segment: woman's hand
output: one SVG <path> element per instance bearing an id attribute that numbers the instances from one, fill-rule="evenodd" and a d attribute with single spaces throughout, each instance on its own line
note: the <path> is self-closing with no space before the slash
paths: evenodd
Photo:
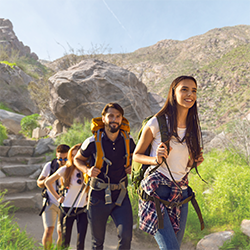
<path id="1" fill-rule="evenodd" d="M 163 158 L 165 158 L 165 160 L 168 156 L 168 151 L 167 147 L 165 143 L 161 142 L 158 146 L 156 152 L 156 159 L 159 164 L 161 164 L 163 162 Z M 170 146 L 170 150 L 169 153 L 172 149 Z"/>
<path id="2" fill-rule="evenodd" d="M 58 203 L 61 203 L 59 204 L 63 203 L 65 198 L 63 197 L 65 196 L 60 196 L 62 197 L 59 197 L 58 201 L 57 199 Z"/>

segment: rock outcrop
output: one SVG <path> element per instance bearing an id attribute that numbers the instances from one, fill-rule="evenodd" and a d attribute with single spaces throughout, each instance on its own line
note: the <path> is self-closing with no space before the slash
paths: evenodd
<path id="1" fill-rule="evenodd" d="M 23 118 L 26 116 L 18 114 L 15 113 L 0 109 L 0 122 L 7 128 L 8 132 L 12 134 L 12 133 L 17 135 L 21 129 L 21 127 L 20 123 L 22 119 Z"/>
<path id="2" fill-rule="evenodd" d="M 219 250 L 219 249 L 224 243 L 226 241 L 231 239 L 234 233 L 233 231 L 223 231 L 225 232 L 220 232 L 209 234 L 211 235 L 206 235 L 204 238 L 199 241 L 196 247 L 196 250 Z"/>
<path id="3" fill-rule="evenodd" d="M 0 87 L 1 89 L 0 94 L 0 98 L 1 102 L 12 109 L 17 113 L 20 113 L 26 115 L 30 115 L 39 111 L 36 105 L 33 100 L 31 100 L 30 94 L 28 90 L 28 84 L 33 80 L 29 75 L 25 74 L 22 70 L 15 66 L 13 68 L 8 65 L 4 63 L 0 63 Z"/>
<path id="4" fill-rule="evenodd" d="M 6 19 L 0 18 L 0 46 L 9 54 L 11 54 L 13 50 L 19 53 L 19 56 L 28 56 L 36 60 L 38 60 L 38 56 L 33 52 L 32 53 L 29 47 L 24 45 L 21 41 L 19 41 L 15 34 L 13 30 L 13 26 L 10 20 Z"/>
<path id="5" fill-rule="evenodd" d="M 50 83 L 50 92 L 51 96 L 50 105 L 52 111 L 57 118 L 63 123 L 69 126 L 76 120 L 80 122 L 84 122 L 84 119 L 89 119 L 101 115 L 101 112 L 106 103 L 111 102 L 117 102 L 124 108 L 125 116 L 129 121 L 132 127 L 139 127 L 144 118 L 154 113 L 160 109 L 159 100 L 157 100 L 156 96 L 149 96 L 146 86 L 141 82 L 137 78 L 135 75 L 127 70 L 106 62 L 97 60 L 90 59 L 82 61 L 78 64 L 64 71 L 60 71 L 49 79 Z M 164 100 L 161 98 L 160 103 Z"/>

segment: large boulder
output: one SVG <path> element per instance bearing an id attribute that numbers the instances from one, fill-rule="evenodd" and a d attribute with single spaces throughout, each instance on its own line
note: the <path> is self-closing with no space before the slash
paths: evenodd
<path id="1" fill-rule="evenodd" d="M 0 109 L 0 121 L 7 129 L 9 133 L 18 134 L 21 129 L 20 121 L 21 123 L 21 121 L 25 116 L 11 112 L 4 110 Z M 1 92 L 0 95 L 1 97 Z"/>
<path id="2" fill-rule="evenodd" d="M 16 66 L 12 67 L 4 63 L 0 63 L 0 98 L 1 102 L 12 109 L 16 112 L 26 115 L 30 115 L 39 111 L 36 105 L 33 100 L 31 100 L 30 94 L 28 90 L 28 85 L 32 80 L 32 78 L 26 74 L 20 69 Z"/>
<path id="3" fill-rule="evenodd" d="M 124 108 L 125 116 L 129 121 L 132 127 L 138 128 L 144 118 L 154 113 L 160 109 L 160 105 L 157 102 L 157 97 L 148 94 L 146 86 L 141 82 L 137 78 L 134 74 L 129 71 L 109 63 L 93 59 L 89 59 L 80 62 L 80 63 L 64 71 L 60 71 L 49 79 L 50 85 L 50 92 L 51 96 L 50 105 L 52 111 L 57 118 L 64 124 L 71 126 L 75 119 L 80 122 L 84 122 L 84 119 L 90 119 L 97 116 L 100 116 L 103 108 L 108 102 L 117 102 Z"/>

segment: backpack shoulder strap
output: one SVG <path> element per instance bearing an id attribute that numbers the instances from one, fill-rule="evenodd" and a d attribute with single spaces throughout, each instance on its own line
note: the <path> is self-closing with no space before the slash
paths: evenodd
<path id="1" fill-rule="evenodd" d="M 58 161 L 57 163 L 57 159 L 53 159 L 51 163 L 50 170 L 50 175 L 51 175 L 55 172 L 56 172 L 59 166 Z"/>
<path id="2" fill-rule="evenodd" d="M 50 168 L 50 176 L 54 173 L 56 172 L 59 167 L 59 165 L 56 158 L 52 160 Z M 60 184 L 59 186 L 59 182 L 60 181 L 56 180 L 56 192 L 60 191 L 59 190 L 59 188 Z"/>
<path id="3" fill-rule="evenodd" d="M 161 135 L 161 141 L 165 143 L 167 142 L 169 138 L 169 134 L 168 127 L 166 120 L 166 116 L 164 115 L 160 115 L 162 116 L 157 116 L 157 120 L 158 122 Z M 169 149 L 169 142 L 168 144 L 168 151 Z"/>
<path id="4" fill-rule="evenodd" d="M 123 136 L 125 144 L 125 153 L 126 163 L 126 167 L 129 167 L 130 165 L 130 137 L 128 133 L 126 131 L 122 130 L 121 131 L 121 132 Z"/>
<path id="5" fill-rule="evenodd" d="M 102 137 L 103 131 L 99 130 L 98 129 L 96 133 L 94 133 L 95 139 L 96 153 L 95 166 L 100 169 L 103 167 L 104 152 L 102 146 Z"/>

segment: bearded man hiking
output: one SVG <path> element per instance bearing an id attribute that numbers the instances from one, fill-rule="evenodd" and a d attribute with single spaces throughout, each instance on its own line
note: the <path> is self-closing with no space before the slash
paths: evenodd
<path id="1" fill-rule="evenodd" d="M 126 131 L 129 126 L 127 120 L 123 117 L 124 112 L 121 106 L 116 103 L 108 103 L 104 108 L 102 112 L 102 117 L 93 119 L 96 124 L 102 124 L 103 128 L 91 129 L 95 130 L 94 135 L 85 140 L 77 154 L 74 161 L 75 166 L 90 178 L 89 184 L 90 188 L 88 200 L 87 213 L 92 236 L 92 249 L 103 249 L 105 236 L 106 224 L 109 216 L 111 216 L 116 226 L 118 234 L 118 245 L 117 249 L 130 249 L 131 245 L 133 218 L 131 205 L 126 187 L 128 183 L 127 174 L 131 174 L 131 157 L 135 147 L 134 139 Z M 103 157 L 99 157 L 100 153 Z"/>

